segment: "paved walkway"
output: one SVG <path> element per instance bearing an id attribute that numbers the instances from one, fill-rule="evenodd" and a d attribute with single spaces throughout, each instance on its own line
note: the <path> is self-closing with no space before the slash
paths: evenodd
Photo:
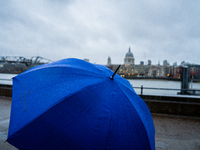
<path id="1" fill-rule="evenodd" d="M 156 142 L 156 150 L 200 150 L 200 118 L 183 117 L 177 116 L 162 115 L 152 114 L 153 119 L 156 132 L 155 138 Z"/>
<path id="2" fill-rule="evenodd" d="M 156 150 L 200 150 L 200 118 L 192 118 L 176 116 L 152 114 L 156 131 Z M 8 143 L 4 143 L 7 137 L 8 128 L 9 124 L 9 120 L 11 103 L 11 98 L 0 97 L 0 150 L 16 150 L 16 148 L 15 148 Z"/>
<path id="3" fill-rule="evenodd" d="M 8 138 L 7 137 L 9 122 L 10 113 L 11 103 L 11 98 L 0 97 L 0 150 L 17 150 L 17 149 L 9 144 L 10 143 L 8 143 L 4 141 Z"/>

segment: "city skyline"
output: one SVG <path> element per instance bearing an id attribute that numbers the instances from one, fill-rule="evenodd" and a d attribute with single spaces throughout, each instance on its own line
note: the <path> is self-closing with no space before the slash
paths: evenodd
<path id="1" fill-rule="evenodd" d="M 151 59 L 138 61 L 140 63 L 136 63 L 134 62 L 135 60 L 134 54 L 132 52 L 130 46 L 129 48 L 125 55 L 124 56 L 124 60 L 129 52 L 130 53 L 131 53 L 132 56 L 131 57 L 133 56 L 133 64 L 138 65 L 150 65 L 148 64 L 153 65 L 161 65 L 165 66 L 167 65 L 174 66 L 178 66 L 184 64 L 191 64 L 200 65 L 196 63 L 192 63 L 184 61 L 184 60 L 178 64 L 177 61 L 176 61 L 172 63 L 171 64 L 168 60 L 164 59 L 166 60 L 161 60 L 160 62 L 160 60 L 156 63 L 152 63 L 152 60 Z M 109 60 L 109 64 L 113 64 L 112 61 L 112 57 L 108 56 L 107 63 L 107 65 Z M 122 64 L 126 64 L 124 63 L 126 62 L 122 63 Z"/>
<path id="2" fill-rule="evenodd" d="M 150 59 L 146 60 L 148 59 L 144 60 L 138 60 L 137 63 L 135 63 L 133 64 L 138 65 L 142 63 L 144 65 L 148 65 L 150 63 L 152 65 L 171 65 L 171 66 L 173 65 L 178 66 L 176 65 L 181 65 L 182 63 L 189 64 L 195 64 L 200 65 L 196 63 L 192 63 L 184 61 L 184 60 L 178 64 L 177 61 L 176 61 L 172 63 L 171 63 L 167 60 L 166 59 L 162 61 L 162 59 L 160 62 L 160 60 L 156 63 L 152 63 L 152 60 Z M 12 59 L 14 60 L 20 58 L 18 57 L 23 57 L 27 59 L 32 59 L 32 57 L 41 57 L 43 56 L 26 56 L 28 57 L 24 56 L 19 56 L 15 55 L 17 56 L 13 55 L 14 56 L 9 55 L 5 56 L 7 55 L 3 56 L 0 56 L 1 57 L 3 58 L 4 56 L 4 58 L 9 57 L 8 59 Z M 115 63 L 112 63 L 112 57 L 110 56 L 108 56 L 106 61 L 107 62 L 101 65 L 106 65 L 108 63 L 108 59 L 110 59 L 112 65 L 113 64 Z M 44 58 L 42 59 L 46 59 L 50 61 L 54 61 L 47 58 L 43 57 Z M 83 60 L 90 61 L 90 59 L 86 58 L 84 58 L 85 59 Z M 128 51 L 127 50 L 126 54 L 125 54 L 123 59 L 125 58 Z M 133 54 L 134 59 L 135 61 L 135 58 Z M 83 59 L 83 58 L 79 58 L 79 59 Z M 123 63 L 125 62 L 121 63 L 121 64 L 125 64 Z M 131 49 L 130 46 L 129 49 Z M 92 61 L 91 63 L 93 63 Z M 120 64 L 119 62 L 118 64 Z"/>
<path id="3" fill-rule="evenodd" d="M 106 64 L 108 56 L 110 56 L 113 64 L 123 64 L 125 54 L 130 46 L 135 59 L 135 64 L 139 64 L 140 61 L 151 60 L 153 64 L 158 64 L 159 60 L 161 65 L 165 59 L 172 65 L 176 61 L 178 65 L 183 61 L 196 64 L 200 64 L 199 60 L 200 40 L 200 30 L 199 26 L 200 20 L 200 1 L 190 0 L 192 1 L 183 1 L 179 0 L 175 1 L 164 1 L 150 0 L 134 1 L 130 0 L 124 1 L 91 1 L 93 0 L 83 1 L 78 0 L 72 1 L 65 1 L 61 0 L 55 1 L 49 1 L 31 0 L 27 1 L 18 0 L 0 1 L 0 33 L 0 56 L 41 56 L 55 61 L 60 59 L 69 58 L 89 59 L 91 63 Z"/>

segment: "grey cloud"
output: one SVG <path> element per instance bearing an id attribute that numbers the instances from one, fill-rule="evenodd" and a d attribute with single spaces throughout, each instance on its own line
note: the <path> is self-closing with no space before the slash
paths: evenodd
<path id="1" fill-rule="evenodd" d="M 16 55 L 35 55 L 38 53 L 44 57 L 55 60 L 61 59 L 66 57 L 87 58 L 92 62 L 105 64 L 109 55 L 112 59 L 112 63 L 122 63 L 129 46 L 130 46 L 137 63 L 142 60 L 147 59 L 151 59 L 154 64 L 160 60 L 161 64 L 164 59 L 167 59 L 171 64 L 176 61 L 179 63 L 184 60 L 193 63 L 199 63 L 198 54 L 200 46 L 199 42 L 200 38 L 200 31 L 199 27 L 200 19 L 200 2 L 194 0 L 190 1 L 170 1 L 148 0 L 138 1 L 134 0 L 122 1 L 91 1 L 93 0 L 83 1 L 79 0 L 73 1 L 62 1 L 64 0 L 54 1 L 50 0 L 46 1 L 14 1 L 1 1 L 0 10 L 0 21 L 1 25 L 0 30 L 0 53 L 5 52 Z"/>

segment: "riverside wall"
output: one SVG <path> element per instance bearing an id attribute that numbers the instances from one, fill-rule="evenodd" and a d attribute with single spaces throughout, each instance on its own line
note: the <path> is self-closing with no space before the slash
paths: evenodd
<path id="1" fill-rule="evenodd" d="M 146 103 L 149 108 L 151 113 L 168 114 L 172 115 L 189 116 L 196 117 L 200 117 L 200 98 L 195 96 L 191 97 L 173 96 L 175 97 L 169 96 L 162 96 L 144 95 L 140 95 L 140 96 Z"/>
<path id="2" fill-rule="evenodd" d="M 149 108 L 150 112 L 152 113 L 167 114 L 174 115 L 187 116 L 196 117 L 200 117 L 200 99 L 199 97 L 191 96 L 193 97 L 174 96 L 164 96 L 146 95 L 139 95 L 145 102 Z M 12 86 L 10 85 L 0 85 L 0 96 L 11 97 L 12 97 Z"/>
<path id="3" fill-rule="evenodd" d="M 12 85 L 8 85 L 0 84 L 0 96 L 12 97 Z"/>

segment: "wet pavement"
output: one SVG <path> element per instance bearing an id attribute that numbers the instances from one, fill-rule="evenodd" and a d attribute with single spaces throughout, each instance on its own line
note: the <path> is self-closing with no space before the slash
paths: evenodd
<path id="1" fill-rule="evenodd" d="M 156 131 L 155 139 L 156 143 L 156 150 L 200 150 L 200 118 L 184 117 L 178 116 L 162 115 L 156 114 L 152 114 L 153 119 Z M 11 102 L 11 98 L 4 97 L 0 97 L 0 150 L 16 150 L 16 148 L 15 148 L 5 141 L 7 137 L 9 122 L 10 112 Z"/>
<path id="2" fill-rule="evenodd" d="M 200 118 L 185 117 L 164 115 L 152 114 L 153 119 L 156 132 L 155 138 L 156 142 L 156 150 L 200 150 Z"/>
<path id="3" fill-rule="evenodd" d="M 17 149 L 9 144 L 10 143 L 8 143 L 4 141 L 8 138 L 7 137 L 9 122 L 10 113 L 11 103 L 11 98 L 4 97 L 0 97 L 0 150 L 17 150 Z"/>

